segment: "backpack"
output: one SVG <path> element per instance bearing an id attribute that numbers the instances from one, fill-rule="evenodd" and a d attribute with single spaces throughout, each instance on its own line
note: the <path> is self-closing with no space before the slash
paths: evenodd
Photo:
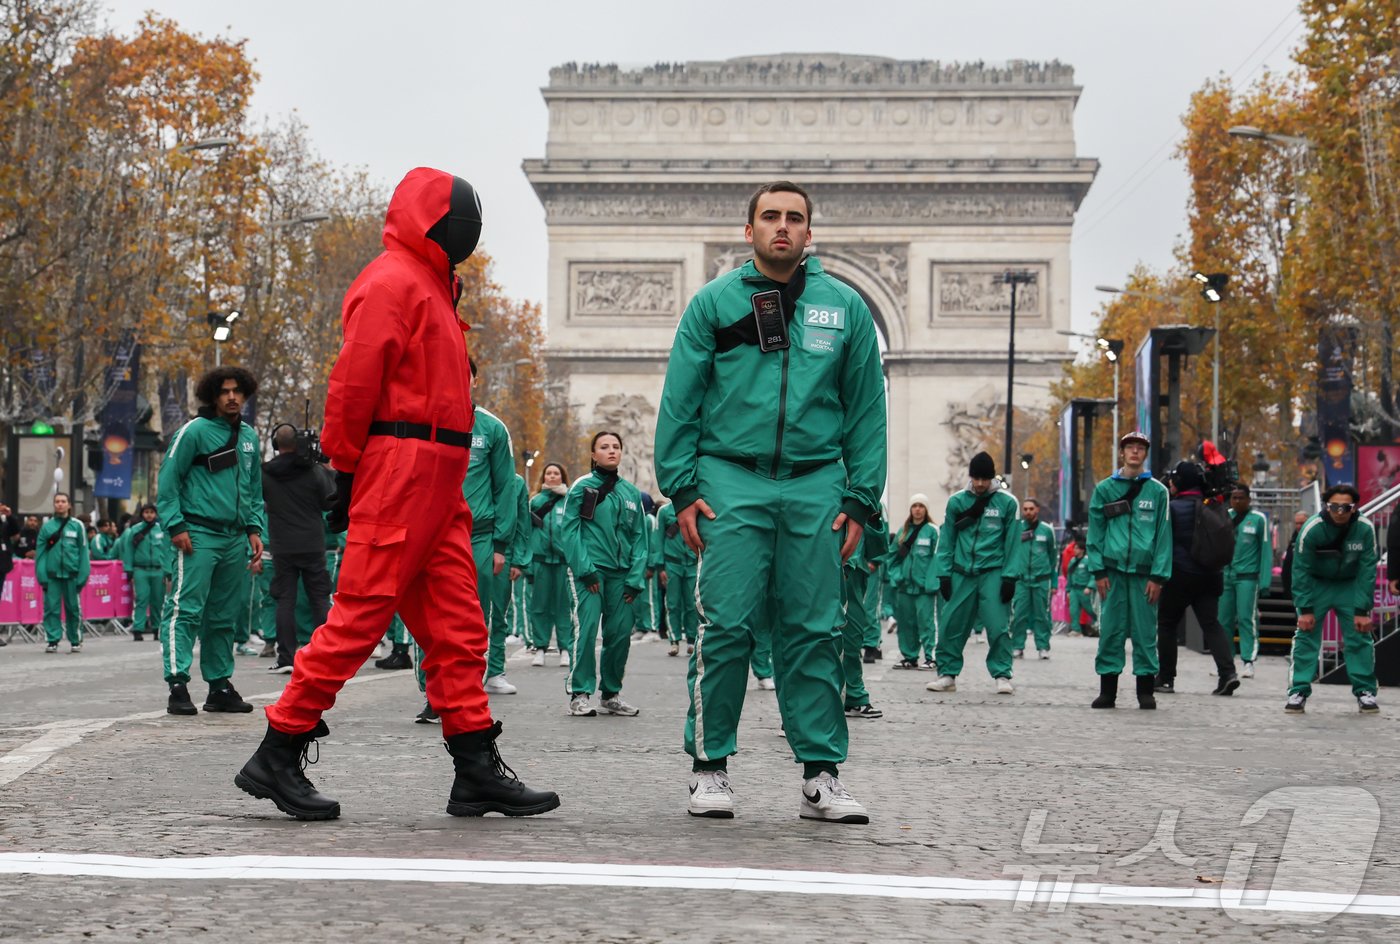
<path id="1" fill-rule="evenodd" d="M 1234 523 L 1223 503 L 1201 501 L 1196 508 L 1195 522 L 1190 551 L 1191 557 L 1195 562 L 1208 570 L 1222 570 L 1232 562 L 1235 548 L 1235 536 Z"/>

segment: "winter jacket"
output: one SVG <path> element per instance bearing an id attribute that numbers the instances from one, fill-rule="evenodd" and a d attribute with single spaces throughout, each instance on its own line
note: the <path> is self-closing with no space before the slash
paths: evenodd
<path id="1" fill-rule="evenodd" d="M 336 488 L 332 474 L 321 465 L 300 463 L 294 453 L 281 453 L 262 465 L 262 486 L 269 529 L 265 542 L 271 554 L 311 554 L 324 552 L 325 546 L 325 521 L 323 513 L 333 507 L 336 497 Z"/>

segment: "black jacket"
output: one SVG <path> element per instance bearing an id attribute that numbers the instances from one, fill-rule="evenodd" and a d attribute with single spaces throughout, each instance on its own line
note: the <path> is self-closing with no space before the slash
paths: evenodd
<path id="1" fill-rule="evenodd" d="M 268 549 L 273 555 L 323 553 L 325 548 L 324 520 L 322 514 L 333 506 L 335 495 L 334 479 L 328 469 L 318 464 L 306 465 L 299 464 L 294 453 L 283 453 L 264 463 L 262 470 L 263 495 L 268 523 Z"/>
<path id="2" fill-rule="evenodd" d="M 1201 565 L 1193 557 L 1191 552 L 1198 512 L 1202 499 L 1200 491 L 1181 492 L 1171 500 L 1169 509 L 1173 540 L 1173 581 L 1179 575 L 1184 578 L 1193 578 L 1197 580 L 1214 577 L 1223 582 L 1221 570 L 1212 570 Z"/>
<path id="3" fill-rule="evenodd" d="M 0 581 L 12 570 L 15 555 L 14 542 L 21 529 L 21 521 L 17 516 L 11 515 L 0 519 Z"/>

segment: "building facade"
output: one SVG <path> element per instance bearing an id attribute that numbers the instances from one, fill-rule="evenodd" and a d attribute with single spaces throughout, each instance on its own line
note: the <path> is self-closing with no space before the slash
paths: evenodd
<path id="1" fill-rule="evenodd" d="M 865 298 L 879 326 L 889 393 L 890 505 L 899 518 L 911 492 L 925 491 L 937 502 L 964 483 L 967 459 L 990 437 L 1000 440 L 1006 393 L 1009 290 L 993 281 L 1006 268 L 1030 269 L 1037 281 L 1019 291 L 1017 309 L 1016 410 L 1044 405 L 1046 387 L 1071 355 L 1060 331 L 1070 329 L 1070 237 L 1075 214 L 1095 175 L 1098 161 L 1076 154 L 1072 117 L 1080 90 L 1063 64 L 958 65 L 846 55 L 774 55 L 626 70 L 615 66 L 560 66 L 542 91 L 550 112 L 546 155 L 523 166 L 546 211 L 549 238 L 548 357 L 551 373 L 587 425 L 623 431 L 630 454 L 623 472 L 654 491 L 650 446 L 666 364 L 677 321 L 689 298 L 707 281 L 752 257 L 742 235 L 748 198 L 759 183 L 787 178 L 808 188 L 814 202 L 812 253 Z"/>

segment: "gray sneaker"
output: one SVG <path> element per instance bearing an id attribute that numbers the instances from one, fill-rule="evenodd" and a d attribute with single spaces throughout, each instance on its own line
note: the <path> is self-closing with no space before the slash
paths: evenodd
<path id="1" fill-rule="evenodd" d="M 599 709 L 610 714 L 629 717 L 638 715 L 639 709 L 622 700 L 619 693 L 609 697 L 603 698 L 600 702 Z"/>
<path id="2" fill-rule="evenodd" d="M 1285 712 L 1304 714 L 1307 696 L 1297 692 L 1289 694 L 1285 707 Z"/>
<path id="3" fill-rule="evenodd" d="M 1379 707 L 1375 693 L 1364 692 L 1357 696 L 1357 700 L 1360 711 L 1364 713 L 1375 713 L 1379 712 Z"/>
<path id="4" fill-rule="evenodd" d="M 566 713 L 571 716 L 586 717 L 591 717 L 596 716 L 597 712 L 589 702 L 588 694 L 580 693 L 572 696 Z"/>

